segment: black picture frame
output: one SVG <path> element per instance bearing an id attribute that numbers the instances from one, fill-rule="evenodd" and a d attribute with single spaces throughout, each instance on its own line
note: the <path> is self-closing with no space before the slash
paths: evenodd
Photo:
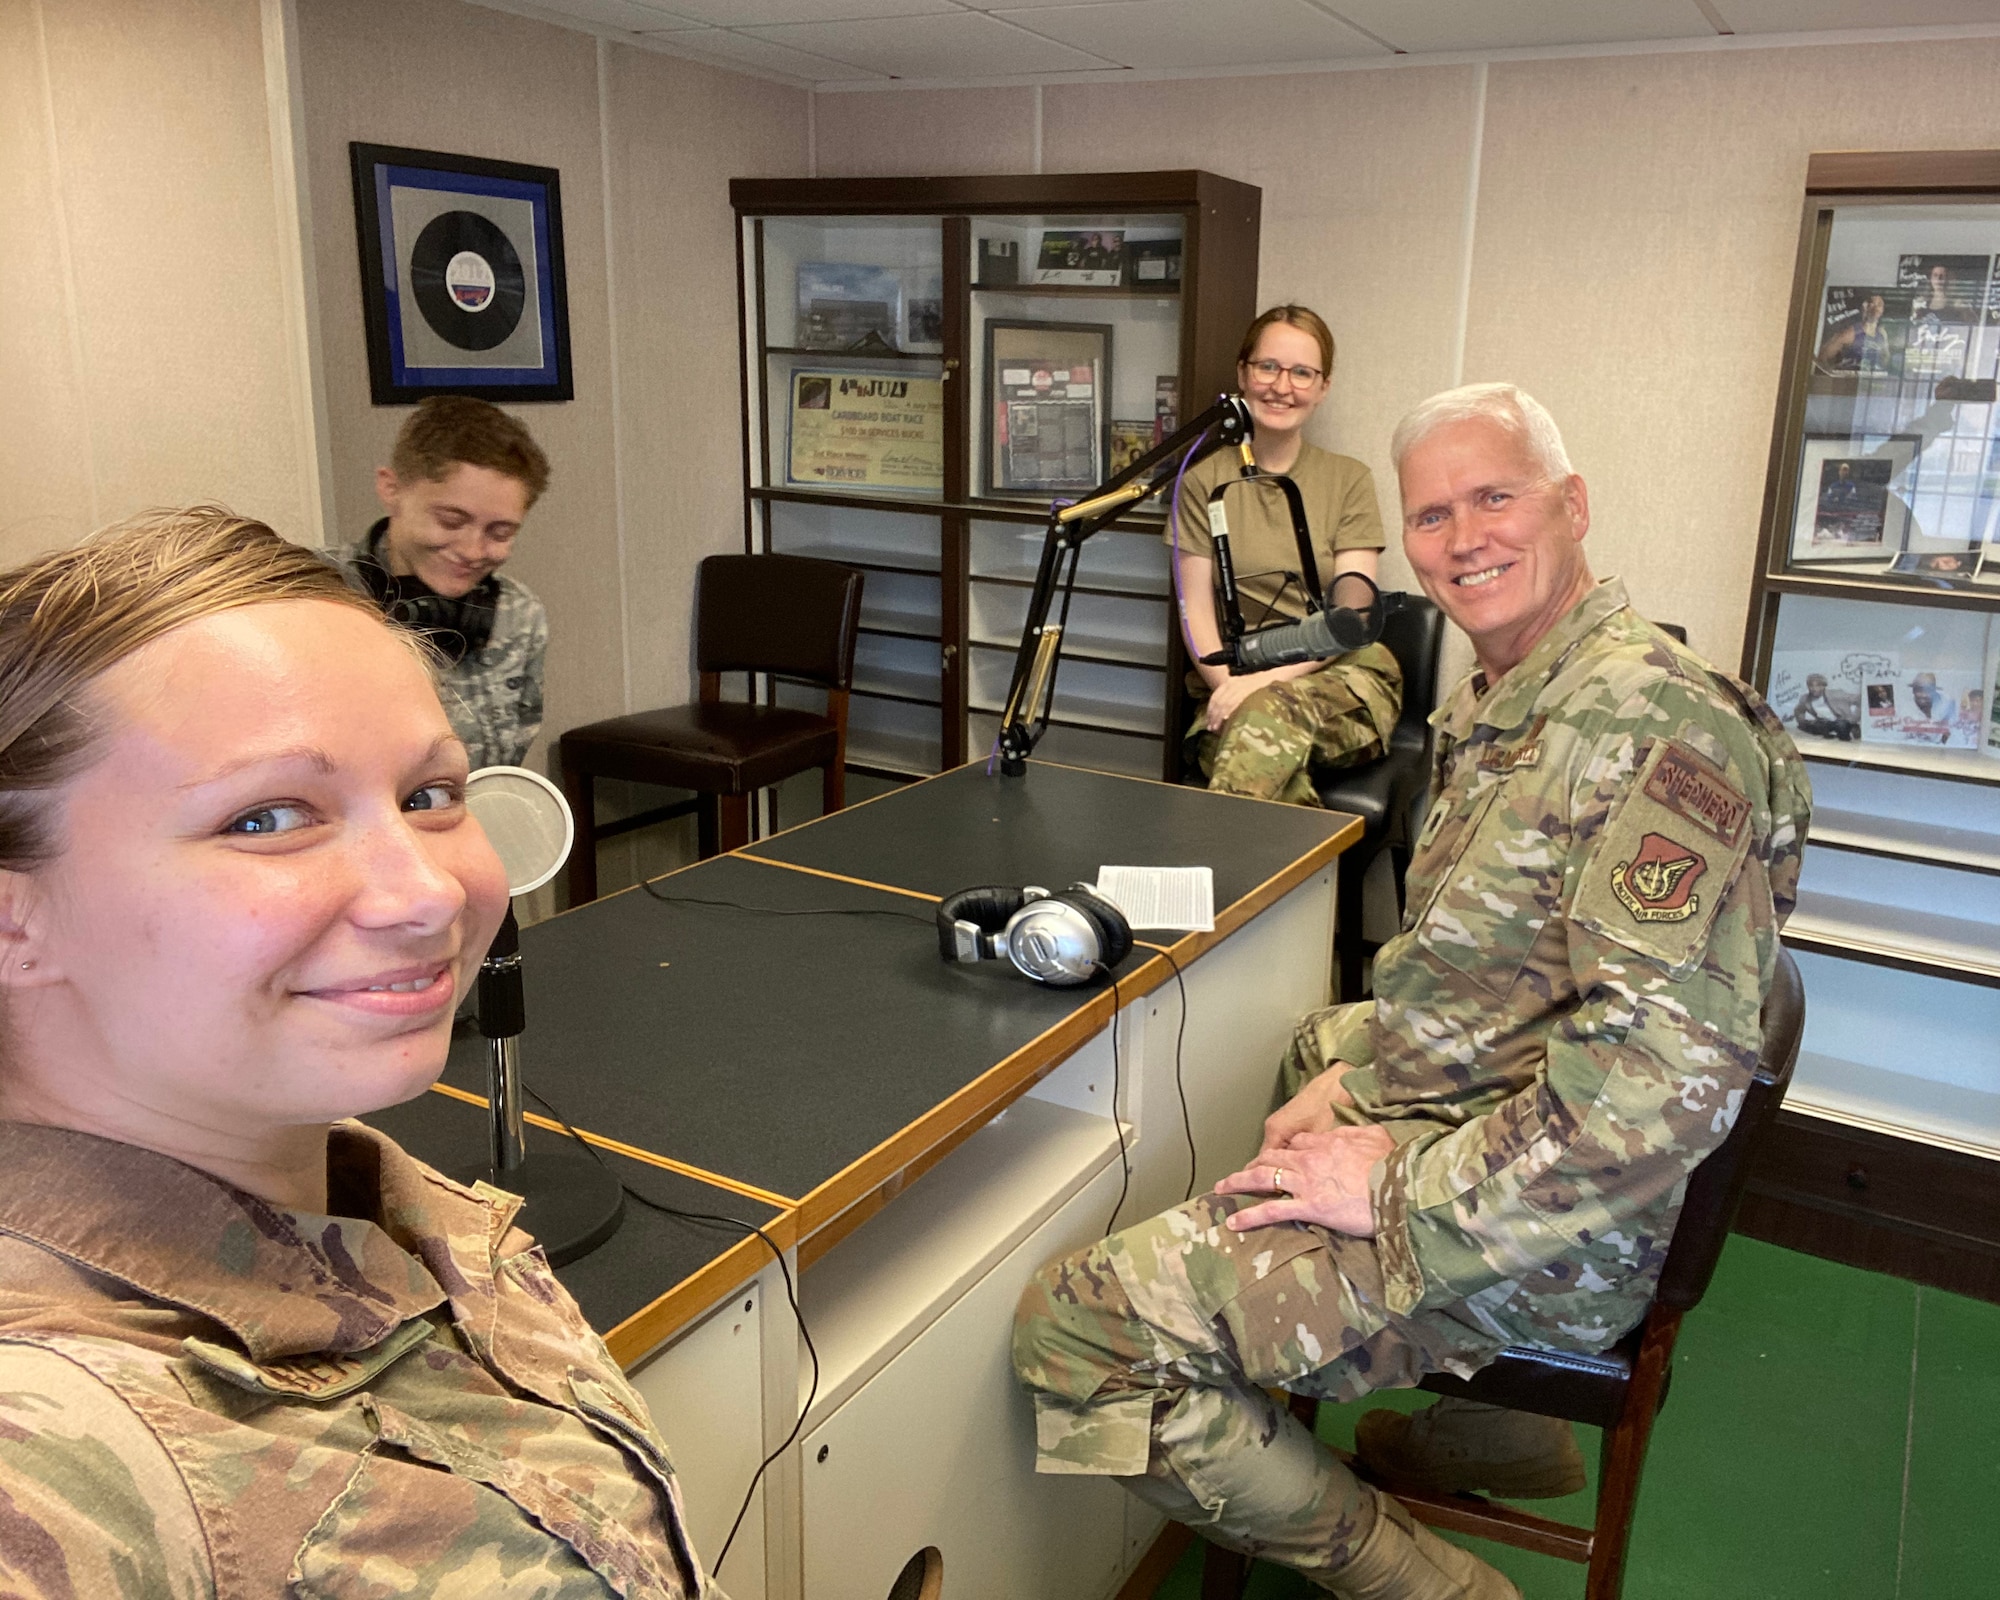
<path id="1" fill-rule="evenodd" d="M 1113 324 L 992 318 L 984 326 L 985 390 L 982 401 L 981 491 L 989 497 L 1048 494 L 1093 488 L 1107 476 L 1111 404 Z M 1084 363 L 1093 367 L 1092 393 L 1086 397 L 1049 395 L 1048 405 L 1086 401 L 1091 406 L 1089 464 L 1086 472 L 1080 459 L 1072 472 L 1023 471 L 1002 418 L 1012 406 L 1038 403 L 1038 398 L 1010 393 L 1021 386 L 1006 381 L 1024 362 L 1029 371 L 1044 363 L 1073 370 Z"/>
<path id="2" fill-rule="evenodd" d="M 372 401 L 377 405 L 409 404 L 440 392 L 521 403 L 574 399 L 559 177 L 557 169 L 411 148 L 352 142 L 350 151 Z"/>

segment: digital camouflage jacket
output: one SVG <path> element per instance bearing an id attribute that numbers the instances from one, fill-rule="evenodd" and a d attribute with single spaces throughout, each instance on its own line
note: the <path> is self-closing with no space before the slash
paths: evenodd
<path id="1" fill-rule="evenodd" d="M 1388 1128 L 1398 1146 L 1376 1169 L 1373 1200 L 1387 1309 L 1405 1317 L 1450 1307 L 1500 1341 L 1601 1349 L 1638 1320 L 1651 1297 L 1690 1171 L 1727 1133 L 1760 1050 L 1760 1001 L 1773 976 L 1780 926 L 1793 905 L 1811 803 L 1803 762 L 1773 714 L 1750 689 L 1704 663 L 1637 615 L 1616 579 L 1597 586 L 1497 685 L 1468 678 L 1438 711 L 1434 801 L 1408 871 L 1405 930 L 1377 955 L 1373 1003 L 1333 1008 L 1300 1025 L 1302 1066 L 1342 1061 L 1359 1116 Z M 1543 1288 L 1529 1297 L 1518 1281 L 1533 1274 Z"/>
<path id="2" fill-rule="evenodd" d="M 0 1560 L 0 1594 L 55 1600 L 86 1596 L 157 1600 L 361 1597 L 713 1598 L 687 1540 L 675 1476 L 644 1406 L 514 1218 L 517 1198 L 448 1181 L 366 1127 L 337 1125 L 328 1152 L 332 1216 L 286 1212 L 159 1154 L 65 1130 L 0 1121 Z"/>
<path id="3" fill-rule="evenodd" d="M 548 626 L 545 607 L 532 590 L 504 572 L 493 574 L 498 591 L 491 632 L 486 645 L 440 667 L 436 674 L 440 698 L 455 733 L 466 743 L 474 771 L 486 766 L 522 764 L 542 725 L 544 714 L 544 681 Z M 356 589 L 369 593 L 357 567 L 369 545 L 361 543 L 326 552 Z"/>

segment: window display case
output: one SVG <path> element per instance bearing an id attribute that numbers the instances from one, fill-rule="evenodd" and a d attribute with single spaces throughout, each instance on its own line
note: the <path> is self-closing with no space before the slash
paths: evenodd
<path id="1" fill-rule="evenodd" d="M 1743 666 L 1810 761 L 1816 806 L 1796 910 L 1784 933 L 1807 981 L 1806 1041 L 1779 1135 L 1754 1178 L 1742 1225 L 1763 1237 L 2000 1299 L 2000 706 L 2000 216 L 2000 151 L 1813 156 Z"/>
<path id="2" fill-rule="evenodd" d="M 932 179 L 736 180 L 730 189 L 740 224 L 747 548 L 825 556 L 867 571 L 850 724 L 850 766 L 888 776 L 924 776 L 986 752 L 996 735 L 1051 500 L 1085 493 L 1233 385 L 1236 344 L 1255 312 L 1260 190 L 1207 172 Z M 1178 779 L 1185 662 L 1173 608 L 1161 506 L 1130 512 L 1086 544 L 1042 757 L 1136 775 Z M 777 684 L 780 701 L 808 693 Z"/>

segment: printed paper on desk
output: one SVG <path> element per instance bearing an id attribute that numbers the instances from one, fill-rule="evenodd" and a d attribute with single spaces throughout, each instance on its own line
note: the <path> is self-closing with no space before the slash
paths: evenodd
<path id="1" fill-rule="evenodd" d="M 1097 892 L 1120 909 L 1134 928 L 1208 932 L 1214 929 L 1212 868 L 1206 867 L 1161 867 L 1103 866 L 1097 876 Z"/>

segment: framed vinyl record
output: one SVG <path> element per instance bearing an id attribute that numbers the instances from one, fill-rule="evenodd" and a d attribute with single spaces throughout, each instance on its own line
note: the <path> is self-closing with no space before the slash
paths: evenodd
<path id="1" fill-rule="evenodd" d="M 408 403 L 441 391 L 497 400 L 568 400 L 573 398 L 558 171 L 550 168 L 357 142 L 350 145 L 372 397 L 377 405 Z"/>

